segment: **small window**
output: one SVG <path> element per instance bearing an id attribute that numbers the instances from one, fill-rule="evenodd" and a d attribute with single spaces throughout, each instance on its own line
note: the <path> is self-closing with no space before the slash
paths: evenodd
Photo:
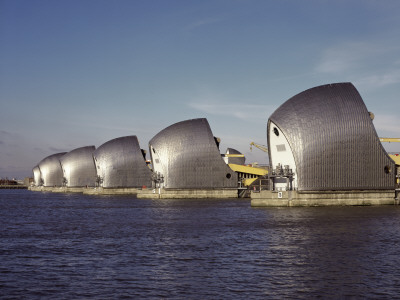
<path id="1" fill-rule="evenodd" d="M 391 169 L 390 166 L 386 165 L 384 168 L 384 170 L 386 174 L 390 174 L 391 173 Z"/>
<path id="2" fill-rule="evenodd" d="M 227 173 L 226 176 L 227 179 L 230 179 L 231 178 L 231 174 L 229 173 Z"/>
<path id="3" fill-rule="evenodd" d="M 277 150 L 278 152 L 282 152 L 286 151 L 286 149 L 285 144 L 279 144 L 281 145 L 276 145 Z"/>
<path id="4" fill-rule="evenodd" d="M 276 136 L 279 136 L 279 132 L 277 128 L 275 126 L 273 130 L 273 131 Z"/>

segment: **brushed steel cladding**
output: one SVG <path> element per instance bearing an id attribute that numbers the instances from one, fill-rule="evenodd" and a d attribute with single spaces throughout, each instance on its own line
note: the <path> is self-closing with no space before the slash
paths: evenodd
<path id="1" fill-rule="evenodd" d="M 40 186 L 41 184 L 41 174 L 40 170 L 38 166 L 35 166 L 32 171 L 33 171 L 34 185 L 35 186 Z"/>
<path id="2" fill-rule="evenodd" d="M 351 83 L 337 83 L 316 87 L 305 91 L 293 97 L 280 106 L 271 116 L 268 125 L 267 133 L 274 134 L 270 129 L 271 121 L 276 124 L 287 139 L 293 152 L 297 169 L 298 190 L 308 191 L 321 190 L 368 190 L 393 189 L 395 177 L 394 173 L 395 165 L 382 146 L 376 132 L 369 113 L 359 93 Z M 279 145 L 270 145 L 270 137 L 268 137 L 269 148 Z M 270 153 L 270 165 L 273 160 Z"/>
<path id="3" fill-rule="evenodd" d="M 84 187 L 86 186 L 91 187 L 95 186 L 96 179 L 97 175 L 93 157 L 93 153 L 95 150 L 95 146 L 86 146 L 71 151 L 61 157 L 60 156 L 60 160 L 63 172 L 63 177 L 65 178 L 67 187 Z"/>
<path id="4" fill-rule="evenodd" d="M 164 176 L 164 188 L 170 188 L 199 189 L 218 188 L 236 188 L 238 179 L 237 174 L 226 165 L 222 158 L 208 122 L 205 118 L 184 121 L 171 125 L 160 132 L 150 140 L 149 145 L 154 173 L 159 173 Z"/>
<path id="5" fill-rule="evenodd" d="M 111 140 L 98 147 L 93 154 L 97 170 L 97 174 L 102 180 L 102 186 L 106 188 L 152 186 L 152 172 L 146 164 L 145 157 L 140 147 L 136 136 L 127 136 Z"/>
<path id="6" fill-rule="evenodd" d="M 63 184 L 63 173 L 60 161 L 60 157 L 66 154 L 66 152 L 61 152 L 63 153 L 59 153 L 51 155 L 43 159 L 38 165 L 39 168 L 41 173 L 41 177 L 43 181 L 43 186 L 49 187 L 54 186 L 62 186 Z"/>
<path id="7" fill-rule="evenodd" d="M 233 164 L 244 165 L 245 163 L 245 157 L 228 157 L 227 162 L 228 160 L 228 164 Z M 227 148 L 226 153 L 227 154 L 242 154 L 242 153 L 235 149 L 231 148 Z"/>

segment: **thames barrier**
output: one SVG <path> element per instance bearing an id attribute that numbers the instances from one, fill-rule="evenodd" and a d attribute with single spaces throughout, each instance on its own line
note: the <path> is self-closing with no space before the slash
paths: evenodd
<path id="1" fill-rule="evenodd" d="M 214 136 L 206 118 L 187 120 L 175 123 L 157 133 L 148 143 L 148 152 L 140 147 L 138 139 L 135 135 L 115 138 L 98 147 L 86 146 L 66 152 L 53 154 L 40 161 L 33 169 L 34 182 L 30 189 L 34 191 L 69 192 L 80 192 L 88 194 L 133 194 L 140 198 L 226 198 L 251 197 L 251 206 L 302 206 L 399 204 L 400 156 L 386 152 L 376 132 L 373 122 L 374 115 L 367 108 L 359 93 L 352 83 L 335 83 L 312 88 L 298 94 L 283 103 L 266 121 L 267 139 L 268 167 L 263 168 L 245 165 L 245 156 L 233 148 L 228 148 L 225 154 L 219 153 L 220 138 Z"/>

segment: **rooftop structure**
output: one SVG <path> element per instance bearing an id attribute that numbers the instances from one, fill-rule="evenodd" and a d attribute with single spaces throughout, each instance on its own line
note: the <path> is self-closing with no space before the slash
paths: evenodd
<path id="1" fill-rule="evenodd" d="M 95 150 L 95 146 L 86 146 L 71 151 L 60 157 L 60 160 L 63 172 L 64 181 L 63 183 L 68 187 L 94 187 L 97 177 L 96 170 L 93 157 L 93 153 Z"/>
<path id="2" fill-rule="evenodd" d="M 394 188 L 395 176 L 395 164 L 384 149 L 376 133 L 372 120 L 373 114 L 369 113 L 359 93 L 351 83 L 338 83 L 316 87 L 302 92 L 283 103 L 269 118 L 267 130 L 270 166 L 276 178 L 276 187 L 294 189 L 301 191 L 349 190 L 385 190 Z"/>
<path id="3" fill-rule="evenodd" d="M 231 148 L 227 148 L 226 152 L 223 156 L 225 163 L 230 164 L 244 165 L 245 163 L 245 157 L 242 153 L 235 149 Z"/>
<path id="4" fill-rule="evenodd" d="M 49 187 L 52 186 L 63 186 L 63 172 L 61 167 L 60 158 L 67 153 L 65 151 L 61 153 L 54 154 L 44 158 L 40 163 L 39 161 L 38 167 L 40 171 L 40 176 L 43 182 L 43 186 Z"/>
<path id="5" fill-rule="evenodd" d="M 37 166 L 35 166 L 32 171 L 33 173 L 34 182 L 34 186 L 38 186 L 42 185 L 41 173 L 39 167 Z"/>
<path id="6" fill-rule="evenodd" d="M 152 186 L 152 173 L 150 169 L 146 164 L 145 157 L 145 151 L 140 148 L 138 140 L 136 136 L 125 136 L 108 141 L 96 149 L 93 154 L 95 162 L 97 173 L 101 182 L 101 186 L 107 188 Z"/>
<path id="7" fill-rule="evenodd" d="M 157 176 L 159 182 L 163 182 L 164 188 L 181 189 L 211 189 L 236 188 L 238 179 L 237 174 L 224 163 L 219 151 L 219 139 L 214 137 L 208 122 L 205 118 L 200 118 L 179 122 L 168 127 L 160 132 L 150 140 L 149 146 L 153 169 Z"/>

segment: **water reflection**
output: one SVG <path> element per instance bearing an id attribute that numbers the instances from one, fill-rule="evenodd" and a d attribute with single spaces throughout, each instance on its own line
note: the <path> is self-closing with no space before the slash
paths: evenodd
<path id="1" fill-rule="evenodd" d="M 330 208 L 291 208 L 280 210 L 271 209 L 266 211 L 267 219 L 275 218 L 274 224 L 268 223 L 273 229 L 268 235 L 273 237 L 271 245 L 266 250 L 265 259 L 273 262 L 275 266 L 275 271 L 272 277 L 275 285 L 281 285 L 284 291 L 290 291 L 286 296 L 295 296 L 295 291 L 291 291 L 292 287 L 296 287 L 297 291 L 308 295 L 324 295 L 324 297 L 360 297 L 364 294 L 374 298 L 391 297 L 394 291 L 399 292 L 398 281 L 392 274 L 398 274 L 396 265 L 400 261 L 396 255 L 395 244 L 399 237 L 399 228 L 398 207 L 332 207 Z"/>
<path id="2" fill-rule="evenodd" d="M 281 299 L 286 298 L 395 298 L 400 293 L 397 267 L 400 262 L 397 254 L 400 228 L 399 207 L 264 208 L 251 208 L 248 200 L 142 200 L 129 197 L 108 197 L 20 192 L 0 193 L 0 221 L 3 229 L 0 233 L 0 254 L 2 261 L 0 268 L 0 295 L 8 297 L 27 297 L 68 299 L 89 297 L 100 298 L 172 298 L 176 299 L 255 298 Z"/>

